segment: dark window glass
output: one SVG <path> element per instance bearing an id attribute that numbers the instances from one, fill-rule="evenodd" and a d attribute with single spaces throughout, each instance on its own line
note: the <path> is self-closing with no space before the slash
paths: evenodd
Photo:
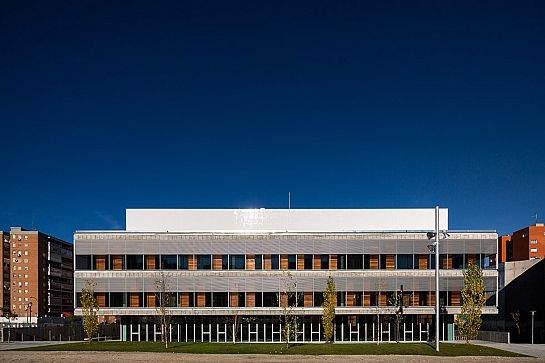
<path id="1" fill-rule="evenodd" d="M 313 255 L 309 254 L 305 254 L 304 257 L 304 269 L 307 270 L 312 270 L 313 268 Z"/>
<path id="2" fill-rule="evenodd" d="M 167 300 L 166 302 L 168 307 L 176 307 L 177 305 L 177 294 L 175 293 L 171 293 L 167 295 Z M 160 304 L 156 305 L 159 306 L 159 305 Z"/>
<path id="3" fill-rule="evenodd" d="M 344 292 L 340 291 L 342 292 L 337 292 L 337 306 L 341 306 L 341 307 L 345 306 L 345 292 Z"/>
<path id="4" fill-rule="evenodd" d="M 210 270 L 211 268 L 211 256 L 209 255 L 197 255 L 197 269 L 200 270 Z"/>
<path id="5" fill-rule="evenodd" d="M 323 305 L 324 300 L 323 296 L 324 292 L 314 292 L 313 306 L 316 307 L 321 307 L 322 303 Z"/>
<path id="6" fill-rule="evenodd" d="M 255 255 L 255 269 L 257 270 L 261 270 L 262 268 L 262 255 Z"/>
<path id="7" fill-rule="evenodd" d="M 273 292 L 263 292 L 263 307 L 278 307 L 278 300 L 277 293 Z M 257 294 L 259 293 L 256 293 L 256 301 L 257 299 Z M 257 300 L 256 303 L 257 305 Z"/>
<path id="8" fill-rule="evenodd" d="M 122 292 L 111 292 L 110 295 L 110 307 L 123 307 L 125 306 L 124 299 L 124 293 Z"/>
<path id="9" fill-rule="evenodd" d="M 179 255 L 178 258 L 178 263 L 179 269 L 182 269 L 187 270 L 188 268 L 188 256 L 186 255 Z"/>
<path id="10" fill-rule="evenodd" d="M 370 255 L 366 254 L 363 256 L 364 264 L 364 269 L 370 269 Z"/>
<path id="11" fill-rule="evenodd" d="M 160 265 L 162 269 L 176 270 L 177 268 L 177 255 L 161 255 L 161 265 Z"/>
<path id="12" fill-rule="evenodd" d="M 263 299 L 262 292 L 255 292 L 255 307 L 263 307 Z"/>
<path id="13" fill-rule="evenodd" d="M 239 292 L 238 295 L 238 303 L 239 307 L 245 307 L 246 303 L 246 297 L 244 292 Z"/>
<path id="14" fill-rule="evenodd" d="M 427 268 L 430 269 L 435 269 L 435 254 L 430 254 L 428 257 L 428 264 Z"/>
<path id="15" fill-rule="evenodd" d="M 351 254 L 347 255 L 347 269 L 363 269 L 363 258 L 361 254 Z"/>
<path id="16" fill-rule="evenodd" d="M 194 292 L 190 292 L 188 293 L 189 303 L 189 307 L 195 307 L 195 294 Z"/>
<path id="17" fill-rule="evenodd" d="M 329 255 L 327 254 L 322 254 L 321 257 L 321 269 L 324 270 L 328 270 L 329 268 Z"/>
<path id="18" fill-rule="evenodd" d="M 460 254 L 455 254 L 453 255 L 452 256 L 452 268 L 455 269 L 461 269 L 465 268 L 464 261 L 464 255 Z"/>
<path id="19" fill-rule="evenodd" d="M 144 264 L 144 260 L 143 255 L 127 255 L 126 258 L 126 262 L 127 270 L 143 270 Z"/>
<path id="20" fill-rule="evenodd" d="M 76 255 L 76 269 L 79 270 L 91 270 L 91 255 Z"/>
<path id="21" fill-rule="evenodd" d="M 291 270 L 295 270 L 297 268 L 296 265 L 296 255 L 290 254 L 292 255 L 288 255 L 288 269 Z"/>
<path id="22" fill-rule="evenodd" d="M 226 292 L 214 292 L 213 295 L 213 307 L 228 307 L 228 293 Z"/>
<path id="23" fill-rule="evenodd" d="M 279 259 L 279 255 L 271 255 L 271 269 L 274 270 L 279 270 L 280 268 Z"/>
<path id="24" fill-rule="evenodd" d="M 386 269 L 386 256 L 388 255 L 382 254 L 380 256 L 379 254 L 380 262 L 379 269 Z"/>
<path id="25" fill-rule="evenodd" d="M 398 254 L 396 257 L 396 269 L 413 269 L 413 264 L 414 258 L 413 260 L 413 255 L 409 254 Z"/>
<path id="26" fill-rule="evenodd" d="M 243 255 L 231 255 L 231 260 L 230 269 L 245 269 L 245 256 Z"/>
<path id="27" fill-rule="evenodd" d="M 229 256 L 227 255 L 222 255 L 222 270 L 228 270 L 229 268 Z"/>
<path id="28" fill-rule="evenodd" d="M 337 269 L 342 270 L 342 269 L 346 269 L 346 255 L 337 255 Z"/>
<path id="29" fill-rule="evenodd" d="M 82 307 L 81 300 L 81 292 L 77 292 L 76 295 L 76 307 Z"/>

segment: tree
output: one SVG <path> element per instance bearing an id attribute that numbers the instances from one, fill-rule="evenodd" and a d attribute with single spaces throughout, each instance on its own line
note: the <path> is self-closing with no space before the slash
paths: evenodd
<path id="1" fill-rule="evenodd" d="M 376 311 L 375 319 L 376 323 L 377 341 L 377 345 L 379 345 L 381 340 L 381 326 L 382 322 L 381 315 L 381 304 L 382 296 L 386 297 L 386 292 L 387 286 L 386 282 L 382 279 L 378 279 L 375 285 L 375 290 L 372 294 L 375 299 Z"/>
<path id="2" fill-rule="evenodd" d="M 462 303 L 461 314 L 458 318 L 458 328 L 461 336 L 465 339 L 467 344 L 469 344 L 471 339 L 475 339 L 482 322 L 481 318 L 482 308 L 486 302 L 486 296 L 484 286 L 482 269 L 470 260 L 467 270 L 463 270 L 464 282 L 464 287 L 461 293 L 462 299 Z"/>
<path id="3" fill-rule="evenodd" d="M 279 305 L 282 309 L 281 323 L 282 323 L 281 335 L 286 343 L 286 349 L 289 349 L 289 344 L 290 340 L 296 340 L 299 330 L 299 318 L 295 313 L 294 309 L 297 305 L 297 295 L 296 290 L 297 282 L 293 280 L 293 275 L 289 271 L 283 274 L 282 283 L 282 290 L 279 296 Z"/>
<path id="4" fill-rule="evenodd" d="M 521 333 L 520 322 L 520 312 L 518 309 L 517 312 L 512 312 L 510 313 L 515 323 L 515 325 L 517 329 L 519 340 L 520 338 Z"/>
<path id="5" fill-rule="evenodd" d="M 81 291 L 80 303 L 81 303 L 84 320 L 83 325 L 84 330 L 88 338 L 89 343 L 93 342 L 92 341 L 92 337 L 98 332 L 99 325 L 97 312 L 99 311 L 99 305 L 97 300 L 95 296 L 94 287 L 97 285 L 91 280 L 86 280 L 86 285 Z"/>
<path id="6" fill-rule="evenodd" d="M 323 311 L 322 316 L 322 322 L 324 334 L 324 338 L 327 342 L 331 342 L 334 334 L 334 329 L 335 309 L 337 301 L 337 295 L 335 283 L 332 277 L 329 275 L 327 282 L 327 286 L 326 290 L 323 294 L 324 300 L 322 304 Z"/>
<path id="7" fill-rule="evenodd" d="M 169 307 L 169 300 L 171 295 L 169 281 L 168 283 L 168 278 L 162 270 L 158 277 L 155 281 L 155 294 L 157 303 L 156 307 L 156 311 L 158 316 L 159 324 L 161 328 L 161 334 L 162 340 L 165 344 L 165 348 L 168 349 L 169 340 L 170 334 L 170 324 L 172 317 L 172 313 Z"/>

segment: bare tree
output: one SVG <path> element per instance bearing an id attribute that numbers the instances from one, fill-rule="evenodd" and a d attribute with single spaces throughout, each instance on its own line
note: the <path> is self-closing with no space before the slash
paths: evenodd
<path id="1" fill-rule="evenodd" d="M 282 338 L 286 341 L 286 349 L 289 349 L 289 344 L 290 340 L 296 340 L 299 333 L 299 316 L 297 316 L 294 309 L 297 305 L 297 294 L 296 292 L 297 282 L 293 280 L 292 273 L 288 271 L 282 274 L 281 285 L 282 289 L 278 297 L 279 305 L 282 309 L 281 323 L 283 324 L 281 331 Z"/>
<path id="2" fill-rule="evenodd" d="M 165 348 L 168 349 L 169 340 L 170 334 L 170 325 L 172 317 L 172 313 L 169 307 L 169 299 L 171 295 L 170 289 L 169 278 L 162 270 L 157 277 L 155 283 L 156 309 L 158 320 L 161 327 L 161 334 L 162 340 L 165 344 Z"/>

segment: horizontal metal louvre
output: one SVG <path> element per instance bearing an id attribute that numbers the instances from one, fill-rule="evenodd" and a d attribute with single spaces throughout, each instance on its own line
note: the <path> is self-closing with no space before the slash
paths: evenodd
<path id="1" fill-rule="evenodd" d="M 413 254 L 414 252 L 413 240 L 398 240 L 396 241 L 397 247 L 396 249 L 398 254 Z"/>
<path id="2" fill-rule="evenodd" d="M 346 241 L 346 253 L 349 254 L 363 254 L 364 248 L 364 241 L 360 240 L 350 240 Z"/>
<path id="3" fill-rule="evenodd" d="M 297 241 L 297 250 L 296 250 L 298 254 L 313 254 L 314 250 L 314 245 L 315 241 L 309 240 L 300 240 L 302 241 Z"/>

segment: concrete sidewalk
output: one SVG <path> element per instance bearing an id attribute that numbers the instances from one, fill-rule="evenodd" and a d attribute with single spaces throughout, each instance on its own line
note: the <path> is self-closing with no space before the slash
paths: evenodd
<path id="1" fill-rule="evenodd" d="M 23 348 L 28 348 L 44 346 L 57 345 L 62 344 L 77 343 L 81 341 L 12 341 L 10 342 L 0 342 L 0 351 L 11 350 Z"/>
<path id="2" fill-rule="evenodd" d="M 507 351 L 523 354 L 534 357 L 545 358 L 545 344 L 517 344 L 497 343 L 485 341 L 477 340 L 473 340 L 470 344 L 480 345 L 494 348 Z"/>

